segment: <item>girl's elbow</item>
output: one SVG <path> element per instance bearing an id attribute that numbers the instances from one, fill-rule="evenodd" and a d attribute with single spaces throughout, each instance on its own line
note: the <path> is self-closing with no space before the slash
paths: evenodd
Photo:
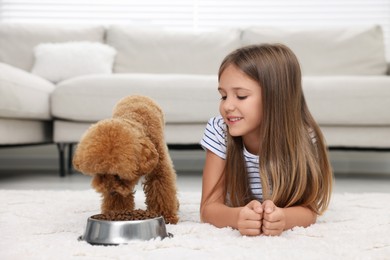
<path id="1" fill-rule="evenodd" d="M 205 215 L 206 215 L 205 212 L 205 207 L 203 206 L 200 207 L 200 213 L 199 211 L 200 215 L 200 221 L 204 223 L 207 223 Z"/>
<path id="2" fill-rule="evenodd" d="M 311 219 L 310 217 L 309 222 L 308 226 L 309 226 L 316 223 L 318 215 L 313 211 L 311 211 Z"/>
<path id="3" fill-rule="evenodd" d="M 213 224 L 213 221 L 215 217 L 213 214 L 212 210 L 210 210 L 210 207 L 201 207 L 200 210 L 200 220 L 202 223 L 206 223 Z"/>
<path id="4" fill-rule="evenodd" d="M 203 224 L 205 221 L 204 222 L 204 217 L 202 211 L 203 210 L 200 210 L 200 220 Z"/>

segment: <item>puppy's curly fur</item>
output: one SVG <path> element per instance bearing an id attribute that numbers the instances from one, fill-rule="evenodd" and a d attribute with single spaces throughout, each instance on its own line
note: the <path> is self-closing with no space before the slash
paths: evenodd
<path id="1" fill-rule="evenodd" d="M 127 211 L 135 209 L 134 196 L 134 189 L 140 178 L 144 176 L 143 188 L 145 193 L 147 209 L 162 215 L 167 223 L 177 224 L 178 220 L 178 211 L 179 203 L 177 198 L 176 181 L 176 174 L 164 139 L 164 115 L 160 107 L 151 99 L 144 96 L 132 95 L 122 99 L 114 106 L 112 119 L 104 119 L 93 125 L 85 132 L 78 145 L 73 158 L 73 164 L 75 168 L 84 174 L 93 176 L 92 185 L 98 192 L 102 193 L 103 198 L 101 207 L 102 213 Z"/>

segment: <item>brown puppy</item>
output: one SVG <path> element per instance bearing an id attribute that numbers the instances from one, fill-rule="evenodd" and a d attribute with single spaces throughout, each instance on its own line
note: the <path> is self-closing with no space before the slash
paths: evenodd
<path id="1" fill-rule="evenodd" d="M 134 187 L 142 176 L 144 177 L 143 189 L 145 193 L 147 209 L 162 215 L 167 223 L 177 224 L 178 220 L 178 204 L 176 185 L 176 175 L 164 137 L 164 115 L 160 107 L 149 97 L 133 95 L 122 99 L 114 106 L 112 119 L 104 119 L 93 125 L 86 131 L 77 147 L 73 160 L 74 167 L 84 174 L 93 176 L 92 186 L 103 195 L 102 208 L 102 213 L 127 211 L 134 210 Z"/>

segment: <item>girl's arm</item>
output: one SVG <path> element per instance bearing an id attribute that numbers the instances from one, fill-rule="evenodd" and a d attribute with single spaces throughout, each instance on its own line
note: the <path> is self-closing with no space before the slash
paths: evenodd
<path id="1" fill-rule="evenodd" d="M 217 183 L 224 173 L 225 161 L 213 153 L 207 150 L 205 164 L 203 169 L 202 188 L 202 196 L 200 208 L 200 216 L 202 221 L 213 225 L 217 227 L 226 227 L 228 226 L 239 230 L 242 235 L 259 235 L 261 231 L 262 208 L 260 202 L 254 200 L 244 207 L 229 207 L 224 204 L 223 189 L 223 182 Z"/>
<path id="2" fill-rule="evenodd" d="M 202 187 L 202 196 L 200 208 L 200 216 L 202 221 L 208 223 L 212 224 L 218 227 L 224 227 L 229 226 L 233 228 L 237 228 L 236 225 L 238 216 L 239 208 L 230 208 L 224 204 L 223 191 L 223 182 L 218 183 L 224 172 L 225 160 L 224 160 L 208 150 L 207 149 L 206 154 L 205 164 L 203 168 Z M 213 190 L 214 188 L 214 192 L 212 195 Z"/>

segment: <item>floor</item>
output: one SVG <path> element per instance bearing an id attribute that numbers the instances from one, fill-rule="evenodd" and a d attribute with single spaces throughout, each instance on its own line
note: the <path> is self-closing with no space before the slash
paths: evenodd
<path id="1" fill-rule="evenodd" d="M 82 190 L 91 188 L 90 184 L 91 178 L 90 176 L 86 176 L 76 172 L 65 177 L 59 177 L 57 172 L 50 170 L 35 170 L 31 171 L 23 170 L 0 170 L 0 189 L 19 189 L 48 190 Z M 338 193 L 342 193 L 346 192 L 351 193 L 378 192 L 383 193 L 390 193 L 390 174 L 355 174 L 349 173 L 347 174 L 335 174 L 335 179 L 334 192 Z M 193 172 L 189 171 L 179 171 L 177 175 L 177 186 L 179 191 L 192 191 L 201 192 L 201 173 L 198 171 Z"/>
<path id="2" fill-rule="evenodd" d="M 61 178 L 58 173 L 58 163 L 56 146 L 51 145 L 46 146 L 17 148 L 6 148 L 0 149 L 0 189 L 67 190 L 76 190 L 91 189 L 90 185 L 91 177 L 83 175 L 77 172 Z M 332 165 L 335 171 L 335 179 L 334 192 L 340 193 L 347 192 L 351 193 L 380 192 L 390 193 L 390 153 L 332 152 L 330 154 Z M 201 191 L 201 173 L 204 161 L 204 151 L 179 151 L 171 151 L 171 156 L 177 172 L 177 182 L 178 190 L 189 191 Z"/>

